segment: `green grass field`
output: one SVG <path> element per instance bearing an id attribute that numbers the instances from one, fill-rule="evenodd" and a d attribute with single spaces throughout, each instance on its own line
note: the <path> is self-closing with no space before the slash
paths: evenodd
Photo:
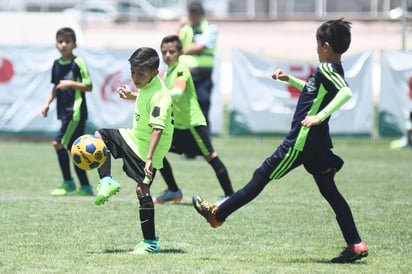
<path id="1" fill-rule="evenodd" d="M 313 180 L 301 166 L 281 180 L 271 182 L 255 200 L 229 217 L 222 227 L 213 229 L 196 213 L 191 204 L 192 193 L 198 193 L 213 201 L 221 198 L 222 192 L 211 168 L 201 159 L 187 160 L 175 155 L 168 156 L 185 197 L 181 203 L 156 206 L 156 219 L 157 231 L 162 247 L 162 253 L 149 256 L 138 256 L 128 254 L 141 239 L 141 231 L 138 222 L 138 208 L 134 190 L 136 185 L 123 174 L 120 161 L 113 161 L 113 175 L 122 185 L 121 191 L 103 206 L 94 206 L 94 197 L 50 197 L 49 192 L 61 182 L 56 155 L 48 142 L 22 142 L 0 141 L 1 190 L 0 195 L 0 273 L 412 273 L 412 150 L 390 151 L 389 140 L 351 139 L 336 138 L 334 142 L 335 152 L 345 160 L 345 167 L 336 177 L 337 185 L 350 204 L 361 235 L 370 247 L 370 256 L 354 264 L 342 265 L 329 264 L 329 260 L 340 252 L 345 245 L 331 209 L 321 197 Z M 271 137 L 260 138 L 250 137 L 231 138 L 224 136 L 213 138 L 214 145 L 229 170 L 235 189 L 241 188 L 248 180 L 255 169 L 276 147 L 282 139 Z M 159 173 L 152 188 L 152 194 L 157 195 L 166 187 Z M 97 172 L 91 170 L 89 178 L 95 188 L 98 179 Z"/>

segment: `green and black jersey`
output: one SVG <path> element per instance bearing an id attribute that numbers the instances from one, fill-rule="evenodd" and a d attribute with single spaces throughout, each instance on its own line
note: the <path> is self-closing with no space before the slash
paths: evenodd
<path id="1" fill-rule="evenodd" d="M 75 89 L 68 89 L 63 92 L 56 91 L 57 107 L 57 118 L 61 120 L 69 120 L 78 121 L 87 119 L 87 109 L 85 93 Z M 61 80 L 71 80 L 92 86 L 92 83 L 86 64 L 82 58 L 74 56 L 71 60 L 65 61 L 60 59 L 56 59 L 53 64 L 51 81 L 54 85 L 58 85 Z"/>
<path id="2" fill-rule="evenodd" d="M 328 121 L 332 113 L 345 102 L 349 99 L 352 95 L 347 83 L 344 78 L 344 71 L 342 65 L 325 62 L 320 64 L 317 68 L 314 74 L 312 74 L 304 85 L 296 107 L 291 126 L 291 130 L 285 140 L 285 142 L 288 146 L 300 151 L 304 150 L 305 145 L 309 144 L 315 147 L 332 148 L 332 142 L 330 137 Z M 323 122 L 319 125 L 308 128 L 301 125 L 302 120 L 309 115 L 318 115 Z M 298 87 L 303 85 L 295 85 Z"/>
<path id="3" fill-rule="evenodd" d="M 156 76 L 144 87 L 139 90 L 136 100 L 133 124 L 133 128 L 129 129 L 119 129 L 122 136 L 131 149 L 142 159 L 146 159 L 148 152 L 153 130 L 155 128 L 163 130 L 162 135 L 154 153 L 152 161 L 154 168 L 159 169 L 163 167 L 163 159 L 169 150 L 171 145 L 174 127 L 173 125 L 172 102 L 168 90 L 160 78 Z"/>

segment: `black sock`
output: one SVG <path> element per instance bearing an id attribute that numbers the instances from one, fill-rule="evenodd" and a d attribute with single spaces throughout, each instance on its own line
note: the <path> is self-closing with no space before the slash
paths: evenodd
<path id="1" fill-rule="evenodd" d="M 61 148 L 56 151 L 58 158 L 59 165 L 61 169 L 61 171 L 63 175 L 64 180 L 71 180 L 73 179 L 71 175 L 70 166 L 70 162 L 69 155 L 66 149 L 64 148 L 65 147 Z"/>
<path id="2" fill-rule="evenodd" d="M 170 165 L 170 164 L 166 158 L 167 157 L 164 157 L 163 162 L 163 168 L 159 170 L 161 171 L 160 172 L 167 185 L 168 189 L 169 190 L 174 191 L 178 191 L 178 187 L 176 183 L 175 179 L 173 175 L 172 169 Z"/>
<path id="3" fill-rule="evenodd" d="M 353 244 L 361 242 L 361 239 L 358 233 L 351 210 L 345 199 L 338 190 L 335 183 L 334 178 L 334 172 L 327 172 L 329 173 L 314 175 L 315 180 L 322 195 L 328 202 L 332 208 L 336 216 L 336 219 L 346 242 L 349 244 Z"/>
<path id="4" fill-rule="evenodd" d="M 156 239 L 155 234 L 155 230 L 154 209 L 154 205 L 151 197 L 149 193 L 147 195 L 143 197 L 139 197 L 138 200 L 140 205 L 139 209 L 140 217 L 140 223 L 143 235 L 144 240 L 154 240 Z"/>
<path id="5" fill-rule="evenodd" d="M 75 165 L 74 168 L 78 178 L 81 186 L 89 186 L 90 184 L 87 175 L 86 171 L 83 170 L 79 168 Z"/>
<path id="6" fill-rule="evenodd" d="M 229 196 L 233 194 L 234 193 L 229 176 L 226 168 L 219 158 L 220 157 L 217 157 L 213 159 L 208 163 L 211 165 L 215 172 L 221 186 L 224 192 L 225 196 Z"/>
<path id="7" fill-rule="evenodd" d="M 107 152 L 106 156 L 106 160 L 103 165 L 99 168 L 98 169 L 99 178 L 101 179 L 105 177 L 110 177 L 111 175 L 111 153 L 109 152 Z"/>

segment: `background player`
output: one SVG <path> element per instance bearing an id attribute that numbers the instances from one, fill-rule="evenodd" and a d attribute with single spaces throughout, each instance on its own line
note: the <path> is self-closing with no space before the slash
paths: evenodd
<path id="1" fill-rule="evenodd" d="M 202 156 L 213 168 L 226 197 L 234 193 L 227 170 L 225 166 L 214 149 L 210 140 L 206 126 L 206 120 L 199 105 L 194 85 L 188 67 L 179 61 L 179 57 L 182 52 L 182 45 L 178 36 L 174 35 L 164 37 L 160 46 L 164 62 L 169 66 L 165 75 L 165 83 L 172 97 L 175 126 L 171 151 L 179 154 L 196 155 Z M 165 157 L 163 161 L 163 167 L 160 171 L 169 188 L 160 196 L 154 198 L 154 202 L 159 204 L 172 201 L 177 202 L 182 200 L 182 192 L 178 187 L 174 178 L 170 164 Z"/>
<path id="2" fill-rule="evenodd" d="M 40 114 L 43 118 L 47 116 L 51 102 L 56 98 L 57 102 L 57 117 L 61 122 L 61 126 L 57 134 L 54 139 L 53 144 L 57 154 L 59 164 L 64 180 L 62 185 L 51 192 L 52 196 L 64 196 L 76 190 L 76 185 L 71 175 L 70 166 L 70 158 L 67 149 L 70 149 L 75 139 L 84 134 L 87 117 L 87 109 L 85 93 L 92 90 L 92 82 L 86 65 L 83 59 L 74 55 L 73 52 L 77 45 L 75 32 L 70 28 L 65 27 L 58 30 L 56 34 L 56 47 L 62 56 L 54 61 L 52 69 L 52 77 L 51 81 L 54 85 L 51 92 L 43 106 Z M 74 166 L 75 171 L 81 185 L 80 190 L 75 194 L 80 195 L 94 195 L 87 176 L 86 171 Z"/>
<path id="3" fill-rule="evenodd" d="M 207 122 L 208 134 L 210 125 L 209 116 L 209 112 L 211 101 L 211 96 L 213 85 L 212 79 L 218 31 L 217 26 L 208 22 L 202 2 L 198 1 L 193 1 L 188 4 L 187 10 L 188 12 L 188 22 L 182 21 L 184 22 L 178 33 L 183 45 L 182 55 L 180 58 L 181 62 L 187 65 L 190 69 L 190 70 L 196 90 L 199 103 Z M 194 155 L 188 155 L 190 159 Z"/>

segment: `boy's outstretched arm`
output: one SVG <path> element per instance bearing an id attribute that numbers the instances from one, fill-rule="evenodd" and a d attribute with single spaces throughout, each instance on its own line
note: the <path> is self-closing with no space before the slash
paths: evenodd
<path id="1" fill-rule="evenodd" d="M 279 80 L 287 82 L 295 87 L 299 90 L 302 91 L 306 83 L 306 82 L 293 76 L 286 74 L 283 70 L 279 69 L 272 74 L 272 79 L 277 80 Z"/>
<path id="2" fill-rule="evenodd" d="M 118 93 L 121 98 L 126 99 L 136 99 L 137 97 L 137 92 L 132 91 L 130 87 L 127 85 L 121 85 L 117 90 Z"/>

